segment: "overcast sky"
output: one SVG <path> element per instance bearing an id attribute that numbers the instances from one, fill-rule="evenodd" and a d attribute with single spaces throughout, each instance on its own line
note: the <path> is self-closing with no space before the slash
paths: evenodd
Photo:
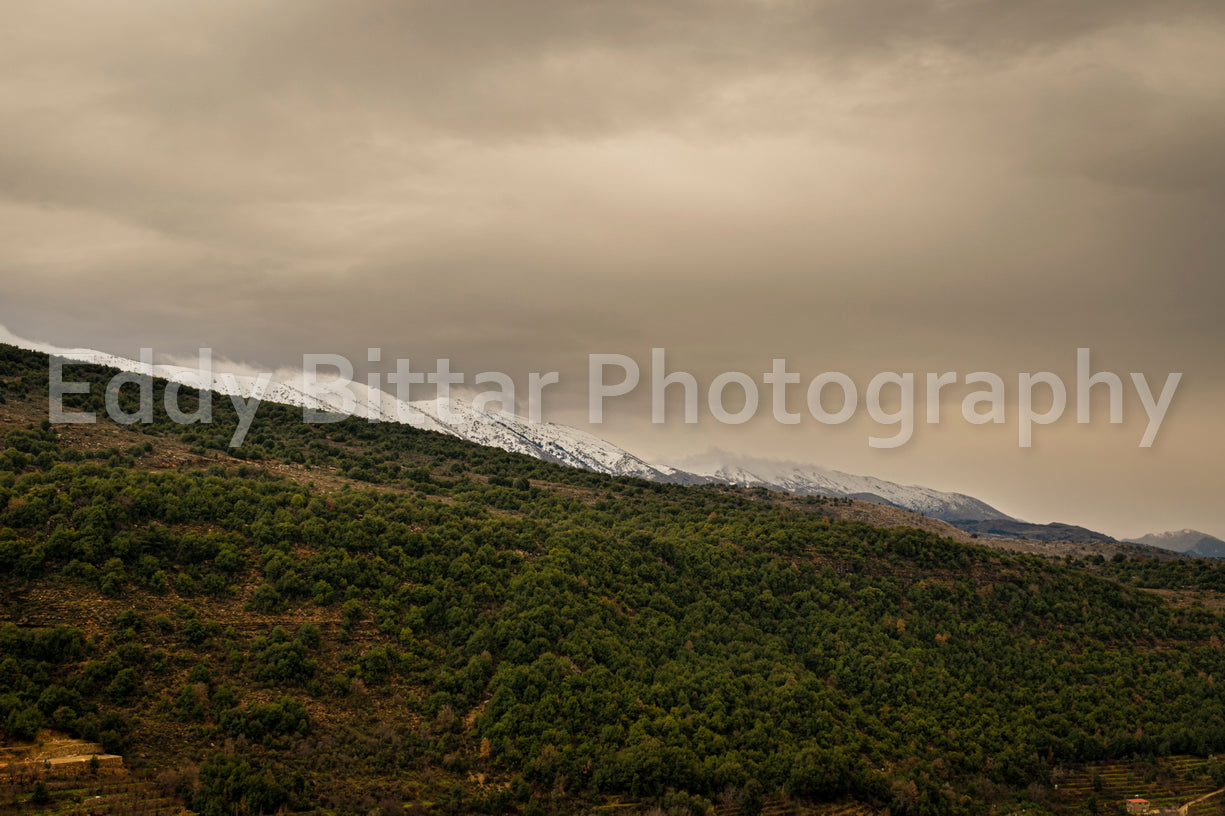
<path id="1" fill-rule="evenodd" d="M 545 417 L 580 425 L 587 418 L 587 355 L 612 352 L 637 358 L 648 378 L 651 347 L 706 385 L 722 371 L 759 375 L 782 357 L 805 384 L 823 371 L 845 371 L 862 389 L 877 372 L 997 371 L 1009 386 L 1006 424 L 973 426 L 959 416 L 965 385 L 949 389 L 941 425 L 919 424 L 910 444 L 888 451 L 868 447 L 868 434 L 892 434 L 860 413 L 844 426 L 774 421 L 764 385 L 759 419 L 734 429 L 710 419 L 652 425 L 645 388 L 609 404 L 607 423 L 592 430 L 648 458 L 670 460 L 716 447 L 970 493 L 1026 520 L 1080 523 L 1119 536 L 1192 526 L 1225 538 L 1221 420 L 1225 415 L 1225 6 L 1217 0 L 840 0 L 508 1 L 234 0 L 42 0 L 0 5 L 0 322 L 20 337 L 135 356 L 142 345 L 176 356 L 210 345 L 217 355 L 271 370 L 318 351 L 364 358 L 368 346 L 430 366 L 441 356 L 466 373 L 560 371 Z M 1110 426 L 1104 397 L 1087 427 L 1071 416 L 1035 431 L 1033 448 L 1017 447 L 1016 373 L 1050 370 L 1072 381 L 1076 347 L 1092 348 L 1094 367 L 1123 374 L 1126 422 Z M 1143 372 L 1158 389 L 1169 371 L 1185 374 L 1153 448 L 1137 448 L 1146 423 L 1128 373 Z"/>

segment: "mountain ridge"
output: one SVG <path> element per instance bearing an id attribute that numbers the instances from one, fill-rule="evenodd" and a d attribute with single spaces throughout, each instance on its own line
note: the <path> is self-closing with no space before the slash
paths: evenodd
<path id="1" fill-rule="evenodd" d="M 905 485 L 871 476 L 852 474 L 819 465 L 770 460 L 713 450 L 687 457 L 674 465 L 649 461 L 585 430 L 550 422 L 534 422 L 508 412 L 490 413 L 477 410 L 469 400 L 453 396 L 445 413 L 434 399 L 405 401 L 356 381 L 349 386 L 356 399 L 352 406 L 344 406 L 339 395 L 327 391 L 322 398 L 304 387 L 301 373 L 284 370 L 260 376 L 221 370 L 216 364 L 207 383 L 198 368 L 154 363 L 152 374 L 193 387 L 248 398 L 258 393 L 261 400 L 317 411 L 337 411 L 347 407 L 353 415 L 377 421 L 402 422 L 421 428 L 559 464 L 610 475 L 641 478 L 657 482 L 687 484 L 720 483 L 777 490 L 803 496 L 857 499 L 901 508 L 953 524 L 968 533 L 1053 540 L 1071 537 L 1085 541 L 1114 541 L 1112 537 L 1070 524 L 1036 525 L 1014 518 L 974 496 L 916 485 Z M 132 373 L 144 373 L 148 367 L 144 362 L 92 349 L 65 348 L 17 337 L 0 326 L 0 342 L 81 362 L 101 365 Z M 1008 529 L 995 531 L 993 526 L 1005 525 Z"/>
<path id="2" fill-rule="evenodd" d="M 1138 544 L 1193 556 L 1220 558 L 1225 557 L 1225 541 L 1197 530 L 1186 528 L 1180 530 L 1146 534 L 1137 538 L 1127 539 L 1128 543 Z"/>
<path id="3" fill-rule="evenodd" d="M 839 498 L 853 498 L 896 506 L 946 521 L 966 519 L 1013 520 L 1009 516 L 980 500 L 964 494 L 937 490 L 917 485 L 903 485 L 874 477 L 851 474 L 825 467 L 742 456 L 716 450 L 682 460 L 677 463 L 681 468 L 714 481 L 725 482 L 745 487 L 765 487 L 801 495 L 812 495 Z"/>
<path id="4" fill-rule="evenodd" d="M 846 473 L 825 467 L 729 456 L 718 450 L 690 458 L 698 465 L 676 467 L 646 460 L 587 431 L 555 423 L 534 423 L 514 414 L 478 412 L 467 399 L 452 397 L 449 417 L 443 415 L 434 400 L 403 401 L 383 391 L 370 389 L 362 383 L 350 384 L 357 401 L 351 406 L 353 415 L 376 420 L 397 422 L 412 416 L 410 424 L 487 445 L 601 473 L 685 484 L 724 482 L 746 487 L 761 486 L 802 495 L 859 498 L 892 505 L 940 519 L 1011 519 L 1007 515 L 970 496 Z M 255 376 L 213 369 L 211 383 L 203 381 L 200 370 L 176 365 L 154 364 L 153 375 L 194 387 L 250 398 L 261 384 Z M 325 394 L 326 400 L 308 392 L 292 373 L 282 371 L 272 374 L 261 399 L 318 411 L 336 411 L 342 407 L 338 394 Z M 0 329 L 0 338 L 18 347 L 139 374 L 147 369 L 144 362 L 92 349 L 64 348 L 19 338 Z M 711 455 L 724 456 L 725 463 L 712 467 Z"/>

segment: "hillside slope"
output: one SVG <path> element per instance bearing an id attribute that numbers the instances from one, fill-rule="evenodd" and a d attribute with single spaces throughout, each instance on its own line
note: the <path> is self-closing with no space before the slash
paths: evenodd
<path id="1" fill-rule="evenodd" d="M 273 812 L 282 808 L 328 813 L 570 813 L 619 802 L 678 813 L 756 812 L 765 801 L 793 812 L 840 800 L 901 813 L 984 813 L 1047 801 L 1052 769 L 1064 763 L 1223 750 L 1221 616 L 1200 607 L 1174 607 L 1133 584 L 1132 561 L 1109 562 L 1121 581 L 1103 580 L 1088 563 L 1062 564 L 970 546 L 920 529 L 878 527 L 834 517 L 847 500 L 665 484 L 589 473 L 409 427 L 352 420 L 327 426 L 304 425 L 295 411 L 266 405 L 241 450 L 226 447 L 236 418 L 220 403 L 213 426 L 178 426 L 159 416 L 151 424 L 55 426 L 33 420 L 46 406 L 45 357 L 0 348 L 0 725 L 15 740 L 49 725 L 101 745 L 202 813 Z M 1207 584 L 1225 574 L 1166 561 L 1161 580 Z M 100 409 L 107 371 L 86 372 L 94 389 L 71 400 L 73 410 Z"/>

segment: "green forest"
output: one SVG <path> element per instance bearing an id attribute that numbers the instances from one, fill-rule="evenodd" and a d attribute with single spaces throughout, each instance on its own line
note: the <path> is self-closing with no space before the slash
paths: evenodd
<path id="1" fill-rule="evenodd" d="M 408 427 L 355 420 L 306 425 L 297 409 L 263 404 L 242 448 L 227 447 L 236 421 L 227 399 L 214 399 L 214 424 L 177 426 L 163 416 L 160 382 L 155 422 L 113 426 L 101 407 L 109 370 L 73 365 L 73 377 L 93 382 L 91 394 L 65 398 L 71 410 L 98 410 L 103 429 L 72 428 L 89 446 L 46 420 L 47 357 L 0 345 L 0 414 L 26 412 L 0 439 L 0 621 L 0 731 L 9 740 L 27 739 L 46 727 L 100 742 L 162 781 L 200 814 L 316 812 L 569 813 L 617 799 L 695 815 L 730 802 L 749 814 L 777 795 L 815 802 L 851 799 L 904 816 L 1043 809 L 1041 794 L 1059 767 L 1093 761 L 1225 752 L 1225 670 L 1220 615 L 1200 606 L 1172 606 L 1148 588 L 1225 589 L 1225 568 L 1205 561 L 1054 560 L 965 545 L 910 528 L 887 529 L 829 518 L 825 502 L 719 487 L 685 487 L 586 473 Z M 23 622 L 50 589 L 64 606 L 108 610 L 102 619 Z M 184 411 L 198 397 L 182 388 Z"/>

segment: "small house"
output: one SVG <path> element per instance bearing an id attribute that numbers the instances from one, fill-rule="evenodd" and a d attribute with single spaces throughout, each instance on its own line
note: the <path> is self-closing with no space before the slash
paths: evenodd
<path id="1" fill-rule="evenodd" d="M 1141 798 L 1132 798 L 1127 800 L 1126 805 L 1126 810 L 1128 814 L 1145 814 L 1149 812 L 1150 808 L 1150 804 L 1148 800 Z"/>

